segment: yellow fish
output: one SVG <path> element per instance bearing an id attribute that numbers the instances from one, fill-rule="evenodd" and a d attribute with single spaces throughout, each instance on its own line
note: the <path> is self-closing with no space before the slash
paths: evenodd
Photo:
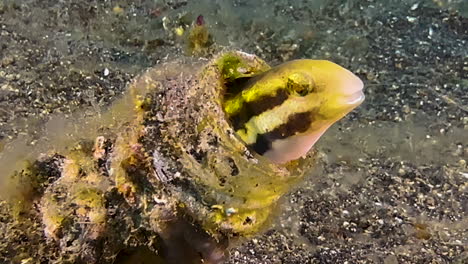
<path id="1" fill-rule="evenodd" d="M 238 136 L 252 149 L 275 163 L 282 164 L 299 158 L 305 155 L 329 127 L 363 102 L 365 97 L 363 91 L 363 83 L 358 77 L 348 70 L 332 62 L 324 60 L 312 60 L 305 59 L 291 61 L 280 65 L 253 77 L 236 87 L 231 87 L 230 92 L 226 94 L 223 107 Z"/>

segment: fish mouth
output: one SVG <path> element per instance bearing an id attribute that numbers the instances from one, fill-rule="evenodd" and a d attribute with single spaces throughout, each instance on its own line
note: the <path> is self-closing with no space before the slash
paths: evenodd
<path id="1" fill-rule="evenodd" d="M 343 99 L 342 99 L 344 104 L 348 106 L 352 106 L 356 107 L 364 101 L 365 97 L 363 90 L 364 90 L 364 84 L 362 80 L 358 77 L 352 73 L 348 71 L 349 74 L 343 80 L 341 88 Z"/>
<path id="2" fill-rule="evenodd" d="M 350 105 L 355 105 L 355 106 L 359 105 L 364 101 L 365 97 L 365 96 L 362 90 L 360 90 L 358 91 L 348 95 L 346 95 L 345 104 Z"/>

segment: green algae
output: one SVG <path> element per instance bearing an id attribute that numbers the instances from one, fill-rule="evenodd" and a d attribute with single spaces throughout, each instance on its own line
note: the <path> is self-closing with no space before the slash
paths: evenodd
<path id="1" fill-rule="evenodd" d="M 237 54 L 233 53 L 227 53 L 220 57 L 216 63 L 220 72 L 221 72 L 221 77 L 226 83 L 233 82 L 237 79 L 248 77 L 250 77 L 254 75 L 269 70 L 270 66 L 264 62 L 257 61 L 258 65 L 251 65 L 246 61 L 241 59 Z"/>
<path id="2" fill-rule="evenodd" d="M 13 214 L 16 218 L 20 219 L 22 215 L 26 215 L 34 201 L 41 196 L 47 186 L 49 180 L 58 177 L 55 165 L 53 162 L 51 167 L 48 163 L 52 162 L 59 157 L 51 157 L 44 160 L 31 162 L 27 160 L 23 160 L 23 165 L 21 170 L 15 172 L 11 175 L 9 185 L 3 187 L 10 188 L 9 194 L 5 200 L 9 203 Z"/>
<path id="3" fill-rule="evenodd" d="M 96 188 L 79 188 L 74 195 L 74 201 L 80 206 L 85 206 L 93 208 L 94 207 L 102 207 L 104 204 L 103 196 L 102 195 L 102 191 Z"/>
<path id="4" fill-rule="evenodd" d="M 189 29 L 187 39 L 187 49 L 189 54 L 200 56 L 208 53 L 208 49 L 213 43 L 212 37 L 211 36 L 208 31 L 207 27 L 204 25 L 194 25 Z"/>

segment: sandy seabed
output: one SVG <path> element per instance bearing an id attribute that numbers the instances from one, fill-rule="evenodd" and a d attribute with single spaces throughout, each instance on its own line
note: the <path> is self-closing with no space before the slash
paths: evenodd
<path id="1" fill-rule="evenodd" d="M 272 64 L 296 58 L 329 59 L 346 67 L 360 76 L 365 82 L 366 101 L 362 106 L 332 128 L 317 145 L 322 160 L 320 169 L 284 199 L 271 228 L 231 249 L 230 263 L 468 263 L 468 198 L 467 194 L 468 122 L 468 20 L 462 1 L 347 1 L 238 1 L 34 1 L 4 1 L 0 3 L 0 139 L 6 141 L 25 135 L 33 141 L 43 136 L 37 129 L 42 120 L 53 114 L 67 115 L 77 111 L 88 113 L 104 108 L 121 95 L 130 80 L 146 69 L 168 59 L 188 55 L 186 40 L 175 33 L 175 29 L 190 25 L 202 14 L 217 49 L 230 48 L 256 54 Z M 8 263 L 10 256 L 6 248 L 0 247 L 0 263 Z M 7 220 L 0 218 L 0 233 L 8 232 Z"/>

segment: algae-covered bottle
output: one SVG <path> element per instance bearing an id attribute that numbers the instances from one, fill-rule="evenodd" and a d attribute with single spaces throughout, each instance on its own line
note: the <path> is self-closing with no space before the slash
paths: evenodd
<path id="1" fill-rule="evenodd" d="M 314 152 L 308 150 L 326 129 L 362 101 L 362 82 L 356 80 L 351 73 L 335 64 L 322 61 L 297 61 L 272 68 L 256 56 L 236 51 L 220 53 L 210 61 L 189 62 L 182 60 L 167 63 L 148 70 L 130 85 L 126 94 L 112 105 L 107 112 L 84 121 L 89 127 L 97 127 L 94 133 L 82 134 L 77 133 L 68 140 L 77 142 L 68 147 L 58 147 L 30 161 L 30 165 L 17 169 L 11 182 L 33 182 L 28 190 L 35 193 L 29 197 L 30 206 L 21 206 L 22 214 L 31 215 L 26 229 L 19 228 L 22 215 L 10 216 L 9 229 L 27 235 L 32 230 L 43 235 L 30 237 L 31 243 L 46 245 L 52 249 L 47 251 L 16 244 L 15 238 L 8 232 L 4 243 L 22 253 L 18 260 L 47 258 L 53 263 L 125 263 L 128 255 L 145 255 L 141 258 L 160 263 L 220 263 L 225 257 L 229 239 L 252 236 L 265 228 L 278 200 L 310 172 L 315 163 Z M 20 196 L 10 196 L 13 207 Z"/>

